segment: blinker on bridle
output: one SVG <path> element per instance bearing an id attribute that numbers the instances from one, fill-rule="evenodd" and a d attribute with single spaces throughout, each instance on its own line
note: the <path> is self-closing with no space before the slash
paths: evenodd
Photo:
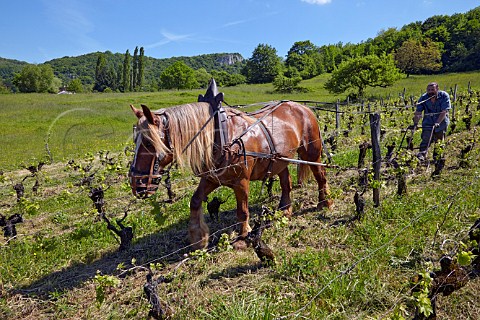
<path id="1" fill-rule="evenodd" d="M 145 198 L 155 193 L 158 188 L 165 170 L 160 170 L 160 159 L 156 154 L 152 159 L 149 172 L 148 174 L 145 174 L 136 170 L 132 163 L 132 165 L 128 174 L 132 191 L 136 195 Z M 171 140 L 168 127 L 169 124 L 168 117 L 164 112 L 163 114 L 162 121 L 166 145 L 169 150 L 172 150 L 171 145 Z M 137 127 L 135 125 L 133 128 L 133 137 L 135 142 L 136 142 L 138 135 Z"/>

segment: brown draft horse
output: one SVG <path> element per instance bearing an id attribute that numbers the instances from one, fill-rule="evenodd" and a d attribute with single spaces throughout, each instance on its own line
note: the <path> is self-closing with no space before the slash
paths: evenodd
<path id="1" fill-rule="evenodd" d="M 142 111 L 130 105 L 138 120 L 135 138 L 136 150 L 129 174 L 130 183 L 134 194 L 140 197 L 150 196 L 157 190 L 165 167 L 175 160 L 181 166 L 189 166 L 195 175 L 201 178 L 200 182 L 191 199 L 190 208 L 189 237 L 194 248 L 203 248 L 208 245 L 209 229 L 203 218 L 202 204 L 210 193 L 220 186 L 227 186 L 233 189 L 236 197 L 237 205 L 236 215 L 240 226 L 238 248 L 244 247 L 246 243 L 242 239 L 250 230 L 248 200 L 249 180 L 262 180 L 278 174 L 282 191 L 279 207 L 289 218 L 292 213 L 290 193 L 292 188 L 291 178 L 288 169 L 289 162 L 278 158 L 293 158 L 297 152 L 301 160 L 318 163 L 321 161 L 322 147 L 319 125 L 313 112 L 307 107 L 291 101 L 283 101 L 275 105 L 267 106 L 254 114 L 248 114 L 232 108 L 225 108 L 227 118 L 229 143 L 222 152 L 215 148 L 214 138 L 215 134 L 214 121 L 210 121 L 212 114 L 212 109 L 208 103 L 202 102 L 171 107 L 153 112 L 146 106 L 142 105 Z M 299 172 L 299 182 L 307 176 L 309 166 L 318 184 L 318 209 L 331 206 L 333 201 L 325 199 L 328 191 L 325 168 L 321 166 L 301 164 Z M 272 145 L 265 139 L 268 132 L 276 153 L 271 151 Z M 260 118 L 263 123 L 264 129 L 257 123 Z"/>

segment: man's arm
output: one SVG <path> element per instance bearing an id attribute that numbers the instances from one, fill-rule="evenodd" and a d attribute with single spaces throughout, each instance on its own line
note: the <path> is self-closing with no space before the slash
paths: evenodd
<path id="1" fill-rule="evenodd" d="M 419 99 L 417 102 L 416 106 L 416 110 L 415 110 L 413 119 L 414 125 L 414 129 L 416 128 L 419 122 L 422 117 L 423 112 L 425 108 L 424 104 L 425 104 L 426 101 L 430 99 L 431 98 L 426 98 L 428 97 L 427 94 L 423 94 Z"/>
<path id="2" fill-rule="evenodd" d="M 439 115 L 439 116 L 436 123 L 440 124 L 441 123 L 443 122 L 446 116 L 447 112 L 447 110 L 443 110 Z"/>
<path id="3" fill-rule="evenodd" d="M 448 110 L 452 109 L 451 108 L 451 103 L 449 94 L 446 92 L 442 91 L 441 108 L 442 111 L 440 113 L 435 124 L 435 126 L 437 126 L 445 120 Z"/>

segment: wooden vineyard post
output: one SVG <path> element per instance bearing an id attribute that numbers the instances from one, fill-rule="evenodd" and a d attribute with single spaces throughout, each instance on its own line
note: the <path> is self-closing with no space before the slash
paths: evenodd
<path id="1" fill-rule="evenodd" d="M 369 114 L 370 121 L 371 135 L 371 140 L 373 159 L 374 178 L 373 189 L 373 196 L 374 206 L 377 207 L 380 205 L 380 193 L 379 189 L 380 185 L 380 175 L 381 161 L 380 138 L 380 113 Z"/>
<path id="2" fill-rule="evenodd" d="M 336 113 L 336 130 L 337 134 L 338 134 L 340 127 L 340 112 L 339 101 L 337 98 L 337 101 L 335 105 Z"/>
<path id="3" fill-rule="evenodd" d="M 453 102 L 451 108 L 452 106 L 452 119 L 456 118 L 455 117 L 455 107 L 457 95 L 457 84 L 455 84 L 454 92 L 453 97 Z"/>

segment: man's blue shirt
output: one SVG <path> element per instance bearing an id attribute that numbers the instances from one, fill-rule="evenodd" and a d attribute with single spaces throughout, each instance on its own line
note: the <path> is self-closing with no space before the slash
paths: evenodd
<path id="1" fill-rule="evenodd" d="M 418 112 L 424 112 L 422 124 L 423 127 L 432 127 L 436 123 L 439 116 L 442 111 L 451 109 L 451 106 L 449 94 L 447 92 L 438 90 L 437 94 L 437 98 L 434 104 L 426 92 L 419 98 L 416 110 Z M 437 132 L 442 131 L 446 131 L 448 125 L 450 121 L 447 115 L 440 125 L 435 131 Z"/>

